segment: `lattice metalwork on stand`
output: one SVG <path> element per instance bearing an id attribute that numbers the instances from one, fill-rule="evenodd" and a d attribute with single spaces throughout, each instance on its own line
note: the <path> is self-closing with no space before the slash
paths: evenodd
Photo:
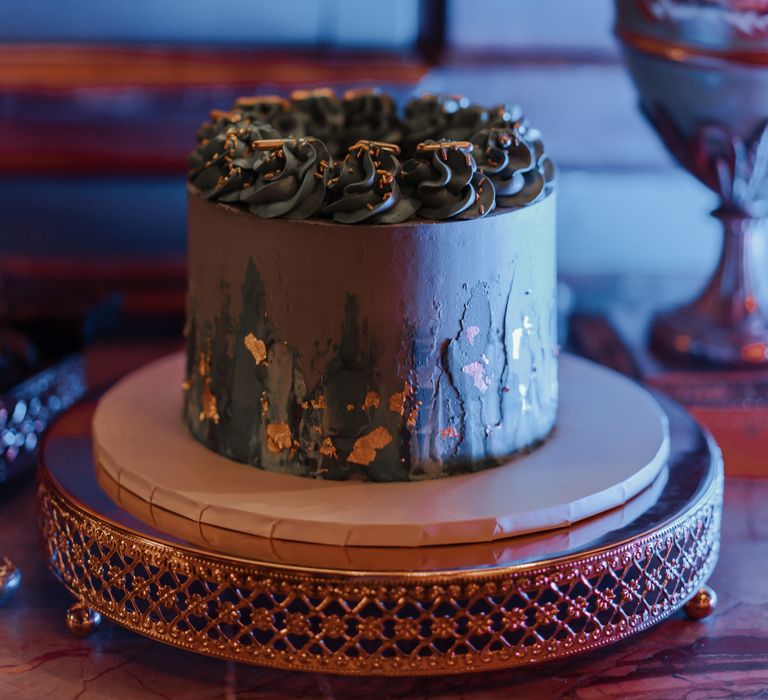
<path id="1" fill-rule="evenodd" d="M 352 674 L 429 674 L 507 667 L 557 658 L 608 644 L 650 626 L 680 608 L 707 579 L 717 559 L 723 483 L 720 476 L 690 510 L 670 524 L 640 538 L 606 549 L 536 564 L 497 569 L 432 574 L 339 572 L 292 568 L 226 558 L 150 541 L 90 515 L 60 496 L 44 477 L 40 483 L 40 526 L 52 570 L 84 604 L 124 626 L 158 640 L 197 652 L 267 666 Z"/>

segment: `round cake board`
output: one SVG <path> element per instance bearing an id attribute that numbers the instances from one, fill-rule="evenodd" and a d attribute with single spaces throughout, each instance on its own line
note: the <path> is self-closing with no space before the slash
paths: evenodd
<path id="1" fill-rule="evenodd" d="M 546 443 L 529 454 L 481 472 L 428 481 L 387 483 L 323 481 L 281 474 L 234 462 L 213 452 L 191 437 L 181 419 L 184 356 L 180 353 L 155 362 L 129 375 L 103 396 L 92 421 L 95 465 L 134 498 L 192 521 L 261 537 L 344 546 L 418 546 L 484 542 L 567 526 L 623 504 L 648 486 L 666 464 L 669 448 L 667 417 L 655 399 L 643 388 L 619 374 L 579 358 L 563 355 L 560 366 L 560 405 L 557 428 Z"/>

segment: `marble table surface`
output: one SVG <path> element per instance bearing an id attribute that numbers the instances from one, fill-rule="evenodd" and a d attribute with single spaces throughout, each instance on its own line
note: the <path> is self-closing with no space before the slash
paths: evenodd
<path id="1" fill-rule="evenodd" d="M 22 585 L 0 608 L 0 698 L 186 698 L 331 699 L 412 698 L 422 700 L 520 698 L 714 698 L 755 697 L 768 689 L 768 508 L 768 480 L 732 478 L 726 480 L 725 505 L 720 562 L 710 582 L 721 600 L 713 617 L 693 623 L 681 613 L 636 637 L 585 657 L 528 669 L 472 675 L 397 679 L 361 679 L 267 670 L 201 657 L 153 642 L 105 621 L 91 638 L 75 640 L 66 630 L 64 614 L 72 599 L 46 569 L 35 524 L 34 480 L 28 479 L 0 492 L 0 553 L 10 557 L 23 571 Z M 94 386 L 167 349 L 158 347 L 126 347 L 98 348 L 89 359 Z"/>

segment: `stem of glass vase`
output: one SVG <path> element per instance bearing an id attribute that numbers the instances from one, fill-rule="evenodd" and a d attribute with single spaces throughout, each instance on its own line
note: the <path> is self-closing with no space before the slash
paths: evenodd
<path id="1" fill-rule="evenodd" d="M 752 276 L 756 261 L 763 258 L 767 220 L 763 218 L 754 218 L 743 212 L 722 208 L 712 213 L 722 223 L 724 235 L 720 258 L 716 269 L 703 291 L 695 300 L 679 308 L 659 314 L 654 320 L 651 331 L 652 346 L 664 354 L 688 361 L 697 360 L 724 366 L 756 366 L 768 364 L 768 321 L 759 300 Z"/>

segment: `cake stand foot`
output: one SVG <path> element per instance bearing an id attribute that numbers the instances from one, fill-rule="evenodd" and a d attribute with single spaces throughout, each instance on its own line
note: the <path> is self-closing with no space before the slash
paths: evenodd
<path id="1" fill-rule="evenodd" d="M 717 593 L 710 587 L 704 584 L 696 593 L 684 606 L 684 611 L 690 620 L 700 620 L 709 616 L 715 611 L 717 604 Z"/>
<path id="2" fill-rule="evenodd" d="M 21 571 L 7 558 L 0 559 L 0 600 L 4 599 L 19 587 L 21 580 Z"/>
<path id="3" fill-rule="evenodd" d="M 83 638 L 92 634 L 100 625 L 102 618 L 100 613 L 91 609 L 81 601 L 78 601 L 69 608 L 66 615 L 66 622 L 68 630 L 76 637 Z"/>

